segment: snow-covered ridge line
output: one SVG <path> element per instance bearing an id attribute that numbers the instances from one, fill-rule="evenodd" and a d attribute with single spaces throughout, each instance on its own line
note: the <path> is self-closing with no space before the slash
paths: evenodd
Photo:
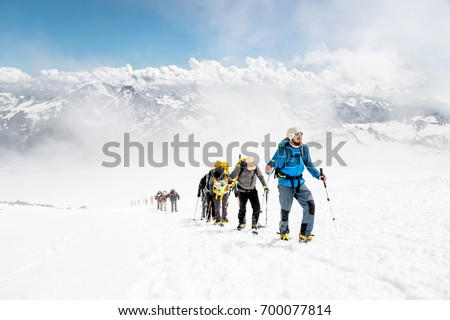
<path id="1" fill-rule="evenodd" d="M 3 204 L 11 206 L 25 206 L 40 207 L 51 208 L 55 208 L 55 206 L 53 205 L 47 204 L 43 204 L 31 203 L 23 201 L 18 200 L 14 202 L 2 201 L 0 201 L 0 204 Z"/>
<path id="2" fill-rule="evenodd" d="M 29 207 L 38 207 L 52 209 L 62 209 L 50 204 L 31 203 L 29 202 L 17 200 L 15 201 L 0 201 L 0 205 L 1 204 L 9 206 L 13 206 L 24 207 L 22 206 Z M 89 209 L 84 205 L 77 208 L 68 207 L 66 208 L 67 210 L 74 209 Z"/>

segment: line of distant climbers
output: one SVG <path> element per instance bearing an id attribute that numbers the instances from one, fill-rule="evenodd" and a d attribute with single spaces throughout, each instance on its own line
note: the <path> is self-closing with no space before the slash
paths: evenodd
<path id="1" fill-rule="evenodd" d="M 157 210 L 163 211 L 167 212 L 167 198 L 171 203 L 171 212 L 178 212 L 177 202 L 180 198 L 179 194 L 172 188 L 169 193 L 166 190 L 162 191 L 158 191 L 155 196 L 146 197 L 143 199 L 133 200 L 130 202 L 130 206 L 148 206 L 150 201 L 150 205 L 153 206 L 156 199 L 157 204 Z"/>

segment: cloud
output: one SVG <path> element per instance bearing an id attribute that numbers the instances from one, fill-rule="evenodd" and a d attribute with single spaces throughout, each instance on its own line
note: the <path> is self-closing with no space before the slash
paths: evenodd
<path id="1" fill-rule="evenodd" d="M 333 51 L 327 48 L 309 52 L 292 63 L 302 67 L 289 67 L 283 63 L 268 59 L 246 57 L 244 67 L 226 66 L 216 60 L 197 60 L 191 57 L 188 70 L 173 65 L 154 68 L 134 69 L 130 64 L 120 68 L 106 67 L 75 71 L 66 71 L 55 69 L 41 70 L 36 77 L 30 77 L 18 69 L 10 68 L 3 68 L 1 85 L 6 88 L 8 84 L 23 85 L 30 85 L 38 90 L 70 90 L 75 84 L 96 81 L 109 83 L 116 86 L 131 85 L 140 90 L 145 90 L 165 86 L 184 86 L 188 85 L 207 86 L 226 85 L 244 89 L 250 87 L 275 89 L 285 92 L 301 92 L 305 95 L 326 97 L 327 96 L 356 94 L 391 98 L 397 95 L 407 94 L 425 83 L 420 72 L 412 69 L 393 51 L 376 50 L 371 47 L 363 47 L 356 50 L 341 50 Z M 433 87 L 433 82 L 429 79 L 428 87 Z"/>
<path id="2" fill-rule="evenodd" d="M 334 88 L 338 92 L 343 92 L 348 91 L 349 94 L 373 95 L 384 96 L 397 93 L 408 92 L 413 88 L 422 83 L 421 78 L 422 76 L 421 71 L 409 68 L 407 64 L 395 51 L 389 50 L 382 50 L 369 46 L 364 46 L 353 51 L 345 49 L 341 49 L 336 51 L 332 51 L 326 48 L 309 52 L 295 63 L 303 65 L 306 68 L 310 68 L 318 71 L 323 82 Z"/>
<path id="3" fill-rule="evenodd" d="M 244 84 L 260 84 L 320 91 L 324 90 L 386 95 L 420 89 L 422 95 L 434 96 L 434 91 L 443 91 L 449 84 L 450 37 L 446 35 L 450 27 L 450 2 L 446 0 L 413 1 L 399 0 L 394 2 L 386 0 L 373 1 L 357 0 L 293 1 L 258 0 L 238 1 L 213 0 L 209 1 L 139 0 L 133 2 L 116 0 L 124 5 L 136 7 L 161 15 L 172 22 L 178 28 L 188 32 L 198 39 L 199 43 L 197 56 L 204 57 L 190 60 L 189 68 L 181 68 L 173 65 L 135 69 L 129 65 L 119 68 L 105 67 L 91 68 L 100 65 L 119 65 L 110 57 L 100 61 L 76 61 L 66 54 L 62 60 L 55 58 L 54 48 L 35 55 L 31 60 L 45 68 L 52 65 L 67 65 L 58 69 L 48 68 L 32 78 L 42 86 L 68 87 L 80 82 L 94 80 L 112 83 L 127 83 L 143 88 L 150 85 L 202 82 Z M 260 56 L 265 59 L 250 58 Z"/>
<path id="4" fill-rule="evenodd" d="M 19 69 L 10 67 L 0 67 L 0 84 L 10 85 L 11 84 L 23 84 L 28 83 L 33 79 L 29 75 Z"/>
<path id="5" fill-rule="evenodd" d="M 285 90 L 301 90 L 318 94 L 353 94 L 372 95 L 401 100 L 406 103 L 416 103 L 428 100 L 442 103 L 449 84 L 450 38 L 446 36 L 450 26 L 450 2 L 445 0 L 401 0 L 393 2 L 388 0 L 370 1 L 361 0 L 291 1 L 262 0 L 234 1 L 217 0 L 176 2 L 172 0 L 162 1 L 150 1 L 142 0 L 137 2 L 148 10 L 157 11 L 178 26 L 189 31 L 202 45 L 200 57 L 213 57 L 217 59 L 190 59 L 190 69 L 168 69 L 164 71 L 160 68 L 137 70 L 133 73 L 147 85 L 150 78 L 154 83 L 180 81 L 199 83 L 207 82 L 240 85 L 264 85 Z M 249 56 L 265 58 L 244 58 Z"/>
<path id="6" fill-rule="evenodd" d="M 393 51 L 409 63 L 423 67 L 440 67 L 450 58 L 450 39 L 447 35 L 450 25 L 450 2 L 446 0 L 400 0 L 393 2 L 389 0 L 370 1 L 366 0 L 329 0 L 321 1 L 299 0 L 288 0 L 284 1 L 268 0 L 229 1 L 221 0 L 202 1 L 198 0 L 181 2 L 172 0 L 160 1 L 148 1 L 142 0 L 138 2 L 149 10 L 157 11 L 175 24 L 188 30 L 202 42 L 203 56 L 211 56 L 219 60 L 226 57 L 241 60 L 246 56 L 263 56 L 285 61 L 289 58 L 326 46 L 332 50 L 355 50 L 369 42 L 380 49 Z"/>
<path id="7" fill-rule="evenodd" d="M 398 0 L 394 2 L 386 0 L 374 1 L 342 0 L 344 1 L 333 0 L 322 2 L 304 1 L 297 7 L 296 16 L 296 25 L 311 39 L 315 39 L 334 49 L 353 49 L 362 45 L 369 40 L 376 43 L 378 47 L 392 49 L 407 60 L 413 60 L 422 64 L 429 63 L 428 58 L 430 54 L 434 56 L 443 51 L 448 57 L 450 46 L 450 40 L 445 34 L 450 27 L 450 3 L 445 0 L 415 1 Z M 437 52 L 429 49 L 439 49 Z"/>

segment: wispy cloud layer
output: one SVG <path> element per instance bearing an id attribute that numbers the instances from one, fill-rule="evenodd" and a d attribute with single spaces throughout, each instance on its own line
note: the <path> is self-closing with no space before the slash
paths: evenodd
<path id="1" fill-rule="evenodd" d="M 162 1 L 148 1 L 142 0 L 138 2 L 149 10 L 157 10 L 175 23 L 185 28 L 202 40 L 205 45 L 202 50 L 220 60 L 219 55 L 240 57 L 249 55 L 270 57 L 287 62 L 288 57 L 295 57 L 324 46 L 334 50 L 344 49 L 353 50 L 369 44 L 375 48 L 394 51 L 408 62 L 425 66 L 442 66 L 446 58 L 450 58 L 450 39 L 446 34 L 450 27 L 450 3 L 446 0 L 400 0 L 396 1 L 384 0 L 373 1 L 363 0 L 285 1 L 265 0 L 231 1 L 220 0 L 176 2 L 172 0 Z"/>
<path id="2" fill-rule="evenodd" d="M 419 71 L 411 69 L 395 52 L 378 51 L 362 48 L 355 51 L 345 50 L 332 51 L 325 49 L 308 52 L 296 63 L 303 65 L 303 68 L 289 67 L 280 62 L 262 58 L 245 58 L 245 67 L 227 66 L 215 60 L 198 61 L 192 58 L 189 63 L 191 68 L 181 68 L 173 65 L 154 68 L 134 69 L 130 64 L 120 68 L 105 67 L 76 71 L 67 71 L 55 69 L 41 70 L 37 75 L 31 76 L 18 69 L 12 68 L 0 68 L 0 86 L 5 90 L 19 90 L 24 87 L 39 90 L 69 90 L 77 83 L 97 81 L 109 83 L 116 86 L 131 85 L 139 90 L 143 90 L 165 86 L 176 86 L 195 85 L 199 86 L 222 85 L 245 88 L 250 86 L 254 87 L 269 88 L 286 92 L 300 92 L 305 95 L 319 95 L 323 96 L 342 95 L 361 95 L 394 98 L 404 96 L 426 86 L 434 88 L 433 79 L 425 79 Z M 433 99 L 435 95 L 445 92 L 429 92 L 425 98 Z"/>

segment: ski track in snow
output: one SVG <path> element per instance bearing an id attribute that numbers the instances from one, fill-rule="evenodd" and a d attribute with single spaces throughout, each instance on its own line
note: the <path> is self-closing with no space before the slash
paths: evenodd
<path id="1" fill-rule="evenodd" d="M 172 214 L 165 214 L 148 207 L 108 210 L 69 210 L 13 207 L 2 205 L 0 213 L 0 299 L 7 299 L 450 299 L 450 220 L 449 216 L 450 200 L 447 196 L 450 185 L 449 179 L 430 178 L 430 179 L 402 184 L 368 184 L 334 189 L 329 185 L 331 202 L 336 219 L 339 238 L 336 234 L 323 189 L 316 184 L 310 186 L 316 201 L 315 240 L 308 244 L 301 244 L 296 241 L 301 217 L 299 204 L 294 203 L 290 218 L 291 242 L 279 241 L 277 233 L 279 209 L 276 190 L 272 191 L 269 203 L 268 227 L 260 229 L 259 235 L 254 236 L 249 229 L 237 232 L 237 215 L 234 208 L 228 213 L 231 223 L 221 227 L 193 219 L 194 209 Z M 264 204 L 260 222 L 265 223 Z M 251 218 L 251 210 L 248 204 L 247 221 Z"/>

